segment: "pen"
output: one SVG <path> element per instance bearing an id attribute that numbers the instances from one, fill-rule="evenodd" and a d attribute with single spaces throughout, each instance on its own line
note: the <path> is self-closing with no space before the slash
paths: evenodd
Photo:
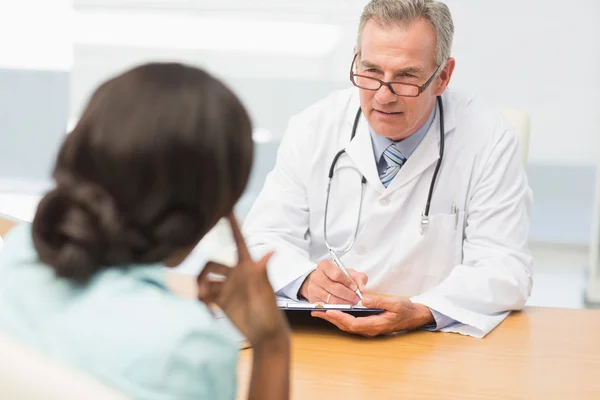
<path id="1" fill-rule="evenodd" d="M 455 218 L 455 229 L 456 229 L 458 222 L 458 209 L 456 205 L 456 203 L 453 199 L 452 208 L 452 214 L 454 214 Z"/>
<path id="2" fill-rule="evenodd" d="M 356 291 L 355 292 L 361 301 L 363 298 L 362 294 L 359 289 L 357 284 L 354 281 L 349 273 L 346 269 L 341 261 L 337 256 L 334 251 L 330 250 L 329 251 L 332 260 L 343 272 L 346 275 L 352 280 L 357 287 Z"/>

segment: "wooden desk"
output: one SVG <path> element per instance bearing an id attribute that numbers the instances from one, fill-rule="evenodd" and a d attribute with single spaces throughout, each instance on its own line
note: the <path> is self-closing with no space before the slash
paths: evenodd
<path id="1" fill-rule="evenodd" d="M 528 308 L 524 311 L 511 315 L 484 339 L 476 339 L 456 334 L 416 332 L 390 337 L 369 339 L 348 335 L 331 328 L 317 320 L 293 322 L 292 381 L 293 399 L 363 400 L 368 399 L 462 399 L 558 399 L 565 400 L 600 399 L 600 311 L 544 308 Z M 251 350 L 243 350 L 240 358 L 238 399 L 245 399 L 251 370 Z"/>
<path id="2" fill-rule="evenodd" d="M 600 310 L 578 310 L 547 308 L 527 308 L 524 312 L 513 313 L 502 324 L 483 339 L 476 339 L 456 334 L 416 332 L 389 337 L 367 339 L 341 332 L 324 321 L 309 317 L 293 321 L 292 384 L 293 399 L 363 400 L 368 399 L 528 399 L 600 399 Z M 238 399 L 245 399 L 251 371 L 251 350 L 245 350 L 240 353 Z M 182 275 L 169 274 L 169 283 L 176 292 L 185 297 L 195 297 L 196 286 L 194 280 Z M 14 224 L 0 217 L 0 236 Z"/>
<path id="3" fill-rule="evenodd" d="M 324 321 L 310 317 L 292 320 L 293 333 L 292 350 L 292 399 L 362 400 L 369 399 L 463 400 L 504 399 L 554 399 L 567 400 L 600 399 L 600 310 L 576 310 L 538 307 L 512 314 L 498 327 L 482 340 L 454 334 L 418 331 L 395 336 L 369 339 L 343 333 Z M 240 352 L 238 399 L 245 399 L 250 378 L 252 355 L 250 349 Z M 195 298 L 196 287 L 193 278 L 183 275 L 169 274 L 168 281 L 173 290 L 184 297 Z"/>

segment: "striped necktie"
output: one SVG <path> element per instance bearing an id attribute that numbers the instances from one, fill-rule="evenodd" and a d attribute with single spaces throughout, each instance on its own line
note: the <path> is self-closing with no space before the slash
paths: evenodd
<path id="1" fill-rule="evenodd" d="M 394 178 L 400 169 L 406 161 L 406 159 L 393 143 L 384 151 L 383 156 L 388 166 L 380 176 L 380 178 L 384 186 L 387 188 L 389 184 Z"/>

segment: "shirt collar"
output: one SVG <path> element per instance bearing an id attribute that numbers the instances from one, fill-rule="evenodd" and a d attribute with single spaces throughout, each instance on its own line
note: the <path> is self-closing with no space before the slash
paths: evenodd
<path id="1" fill-rule="evenodd" d="M 424 125 L 413 134 L 406 138 L 396 142 L 388 138 L 375 133 L 369 125 L 369 131 L 371 135 L 373 150 L 376 162 L 379 162 L 384 152 L 391 144 L 395 144 L 396 148 L 401 152 L 404 157 L 408 159 L 418 146 L 428 131 L 435 117 L 437 111 L 437 107 L 434 107 L 433 111 Z"/>
<path id="2" fill-rule="evenodd" d="M 167 288 L 166 276 L 166 272 L 164 266 L 160 264 L 153 264 L 149 265 L 135 265 L 129 266 L 123 269 L 123 273 L 130 276 L 139 281 L 150 283 L 162 288 Z"/>

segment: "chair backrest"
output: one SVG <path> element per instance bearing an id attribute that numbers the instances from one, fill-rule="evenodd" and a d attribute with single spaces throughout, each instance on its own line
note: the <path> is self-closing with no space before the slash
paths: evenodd
<path id="1" fill-rule="evenodd" d="M 12 399 L 27 400 L 31 399 L 58 400 L 127 400 L 125 396 L 107 387 L 83 373 L 48 358 L 31 349 L 0 334 L 0 399 Z"/>
<path id="2" fill-rule="evenodd" d="M 520 110 L 506 108 L 501 110 L 501 113 L 508 122 L 515 128 L 518 138 L 521 150 L 521 159 L 524 165 L 527 164 L 530 133 L 530 118 L 528 113 Z"/>

